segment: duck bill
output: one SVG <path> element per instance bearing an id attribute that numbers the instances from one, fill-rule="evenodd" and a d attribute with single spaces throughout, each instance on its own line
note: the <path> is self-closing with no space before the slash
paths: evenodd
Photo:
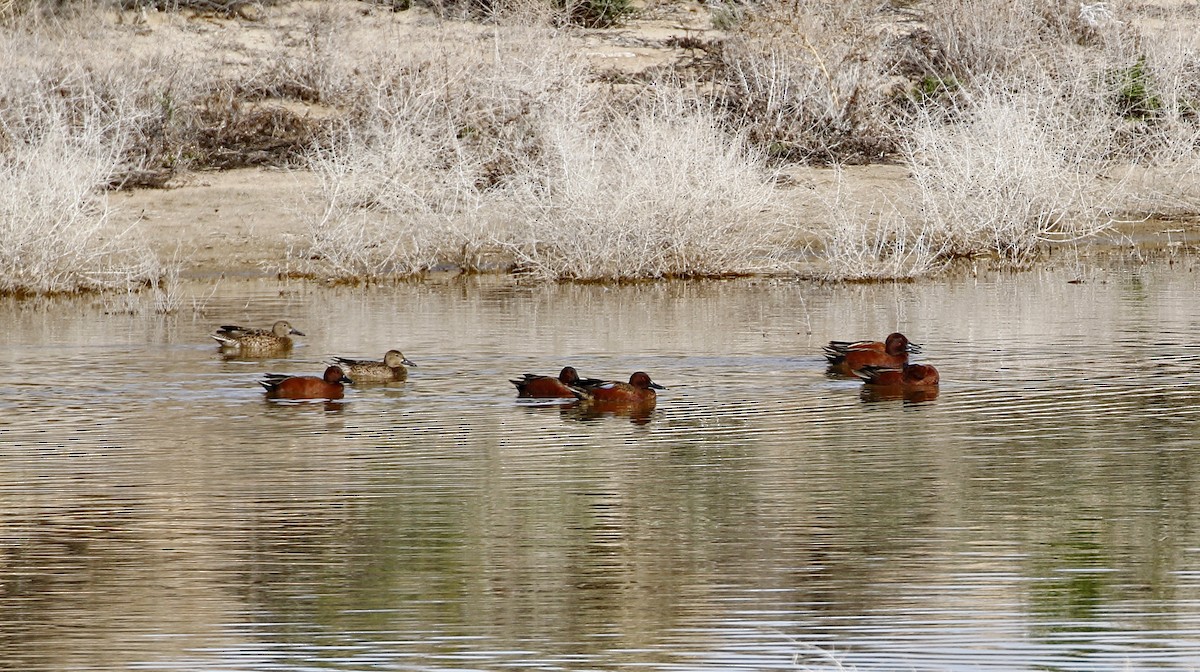
<path id="1" fill-rule="evenodd" d="M 649 383 L 649 387 L 658 390 L 664 390 L 669 389 L 664 386 L 653 382 Z"/>
<path id="2" fill-rule="evenodd" d="M 410 367 L 417 367 L 418 365 L 414 362 L 406 358 L 405 358 L 400 362 L 404 365 Z"/>

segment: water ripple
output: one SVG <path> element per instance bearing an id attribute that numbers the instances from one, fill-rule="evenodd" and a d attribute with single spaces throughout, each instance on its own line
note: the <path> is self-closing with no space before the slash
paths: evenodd
<path id="1" fill-rule="evenodd" d="M 476 284 L 222 292 L 208 306 L 213 321 L 114 315 L 71 301 L 40 315 L 10 305 L 0 386 L 0 563 L 0 656 L 14 669 L 619 669 L 1093 670 L 1194 669 L 1200 638 L 1200 535 L 1194 524 L 1200 458 L 1194 457 L 1198 404 L 1195 277 L 1153 268 L 1083 288 L 1037 275 L 899 286 L 837 286 L 744 282 L 618 287 L 521 287 L 483 279 Z M 884 334 L 900 327 L 920 344 L 945 381 L 935 399 L 887 399 L 864 394 L 860 382 L 827 377 L 819 349 L 823 341 Z M 653 413 L 590 416 L 567 406 L 520 403 L 507 379 L 524 372 L 553 373 L 568 363 L 587 376 L 621 379 L 641 369 L 666 386 Z M 318 374 L 331 354 L 374 356 L 397 346 L 420 364 L 403 384 L 351 388 L 343 402 L 283 404 L 267 402 L 256 382 L 267 372 Z M 206 335 L 217 322 L 268 323 L 282 315 L 308 333 L 291 359 L 223 361 Z"/>

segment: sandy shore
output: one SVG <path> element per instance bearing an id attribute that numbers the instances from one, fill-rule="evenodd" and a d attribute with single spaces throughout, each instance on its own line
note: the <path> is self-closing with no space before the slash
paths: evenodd
<path id="1" fill-rule="evenodd" d="M 289 250 L 302 241 L 305 231 L 299 208 L 300 195 L 315 182 L 311 174 L 273 169 L 242 169 L 229 171 L 197 173 L 180 180 L 178 186 L 167 189 L 140 189 L 110 194 L 114 220 L 120 227 L 133 226 L 161 260 L 178 265 L 182 277 L 201 279 L 221 276 L 242 277 L 267 277 L 286 270 Z"/>

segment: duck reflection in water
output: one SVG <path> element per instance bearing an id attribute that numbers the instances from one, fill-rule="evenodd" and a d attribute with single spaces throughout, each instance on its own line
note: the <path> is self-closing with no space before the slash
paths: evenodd
<path id="1" fill-rule="evenodd" d="M 656 406 L 655 402 L 632 403 L 622 402 L 609 402 L 582 400 L 575 403 L 561 406 L 563 416 L 577 421 L 591 421 L 603 418 L 616 417 L 628 418 L 633 425 L 646 425 L 652 420 Z"/>
<path id="2" fill-rule="evenodd" d="M 882 388 L 864 386 L 860 393 L 860 399 L 865 402 L 898 401 L 909 403 L 920 403 L 936 400 L 939 394 L 938 388 L 924 389 Z"/>
<path id="3" fill-rule="evenodd" d="M 265 397 L 263 402 L 274 409 L 273 413 L 297 412 L 311 413 L 319 410 L 331 414 L 342 414 L 347 408 L 349 403 L 344 400 L 316 399 L 284 399 Z M 286 412 L 282 409 L 291 409 Z"/>

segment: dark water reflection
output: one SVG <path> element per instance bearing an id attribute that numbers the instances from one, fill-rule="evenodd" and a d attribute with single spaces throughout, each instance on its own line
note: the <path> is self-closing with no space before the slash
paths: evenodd
<path id="1" fill-rule="evenodd" d="M 199 316 L 130 316 L 85 302 L 5 305 L 0 391 L 0 668 L 18 670 L 602 669 L 1123 670 L 1200 668 L 1200 406 L 1197 275 L 1180 265 L 1108 272 L 1081 286 L 1049 273 L 894 286 L 823 286 L 767 281 L 604 287 L 522 287 L 491 279 L 356 290 L 240 283 L 220 287 Z M 874 398 L 853 382 L 825 377 L 819 347 L 828 340 L 881 335 L 904 330 L 942 372 L 936 399 Z M 507 379 L 525 372 L 554 373 L 568 363 L 587 376 L 622 378 L 642 369 L 667 387 L 653 412 L 590 414 L 575 408 L 518 403 Z M 395 346 L 420 363 L 404 384 L 352 389 L 341 403 L 266 403 L 255 381 L 266 371 L 318 374 L 329 355 L 377 357 Z M 307 334 L 287 360 L 224 361 L 206 334 L 221 323 L 266 324 L 283 316 Z"/>

